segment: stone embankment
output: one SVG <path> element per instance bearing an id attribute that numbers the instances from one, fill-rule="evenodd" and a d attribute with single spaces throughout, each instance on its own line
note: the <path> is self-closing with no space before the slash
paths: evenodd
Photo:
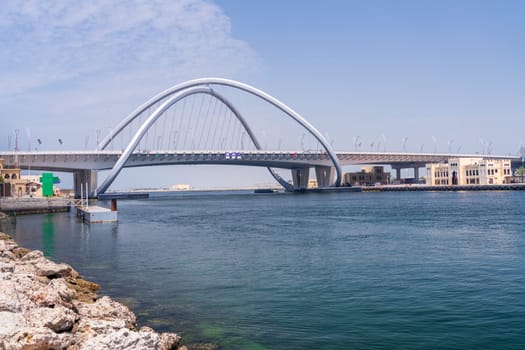
<path id="1" fill-rule="evenodd" d="M 177 349 L 181 338 L 173 333 L 158 333 L 148 327 L 136 328 L 136 316 L 124 305 L 117 302 L 106 296 L 100 297 L 96 294 L 99 288 L 98 284 L 82 279 L 72 267 L 63 263 L 57 264 L 44 257 L 42 252 L 37 250 L 33 251 L 19 247 L 11 237 L 0 232 L 0 349 L 29 349 L 33 350 L 48 349 L 90 350 L 105 349 Z"/>

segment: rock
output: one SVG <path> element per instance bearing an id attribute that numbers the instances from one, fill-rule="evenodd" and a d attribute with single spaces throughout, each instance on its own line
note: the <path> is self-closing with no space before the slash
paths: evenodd
<path id="1" fill-rule="evenodd" d="M 66 264 L 58 264 L 51 261 L 45 258 L 41 258 L 32 263 L 35 265 L 37 275 L 42 276 L 48 276 L 48 277 L 68 275 L 71 270 L 70 266 Z"/>
<path id="2" fill-rule="evenodd" d="M 4 251 L 8 250 L 7 247 L 6 242 L 4 240 L 0 240 L 0 251 Z"/>
<path id="3" fill-rule="evenodd" d="M 69 275 L 72 269 L 69 265 L 63 263 L 59 264 L 55 263 L 44 257 L 43 253 L 39 250 L 35 250 L 27 253 L 22 256 L 21 261 L 30 263 L 34 265 L 37 275 L 41 276 L 45 276 L 52 277 L 57 276 L 61 277 Z"/>
<path id="4" fill-rule="evenodd" d="M 6 249 L 2 250 L 0 248 L 0 258 L 3 260 L 7 261 L 11 261 L 15 260 L 16 257 L 15 256 L 10 250 Z M 0 242 L 4 242 L 5 241 L 0 241 Z"/>
<path id="5" fill-rule="evenodd" d="M 34 250 L 24 255 L 21 259 L 21 261 L 25 262 L 29 262 L 31 261 L 40 259 L 44 257 L 43 252 L 38 250 Z"/>
<path id="6" fill-rule="evenodd" d="M 174 333 L 169 333 L 165 332 L 167 333 L 161 333 L 160 335 L 160 339 L 156 349 L 159 350 L 173 350 L 177 349 L 179 344 L 181 340 L 181 337 Z"/>
<path id="7" fill-rule="evenodd" d="M 95 301 L 97 302 L 91 304 L 75 301 L 74 305 L 81 317 L 93 318 L 94 319 L 109 320 L 116 319 L 124 321 L 127 328 L 134 329 L 136 322 L 136 317 L 127 306 L 114 301 L 109 297 L 105 296 Z"/>
<path id="8" fill-rule="evenodd" d="M 14 272 L 15 266 L 15 264 L 11 262 L 6 262 L 0 261 L 0 272 Z"/>
<path id="9" fill-rule="evenodd" d="M 100 289 L 99 285 L 93 282 L 87 281 L 79 277 L 75 278 L 71 276 L 66 278 L 66 281 L 70 289 L 75 290 L 77 294 L 77 298 L 79 301 L 91 303 L 95 302 L 98 298 L 96 292 Z"/>
<path id="10" fill-rule="evenodd" d="M 73 289 L 69 288 L 67 284 L 63 278 L 50 280 L 46 285 L 41 288 L 37 290 L 31 295 L 31 299 L 39 306 L 44 306 L 51 307 L 57 305 L 63 305 L 71 309 L 72 304 L 70 302 L 76 297 L 76 293 Z"/>
<path id="11" fill-rule="evenodd" d="M 22 327 L 10 334 L 8 338 L 4 340 L 4 345 L 5 349 L 20 350 L 41 350 L 56 350 L 68 348 L 73 339 L 72 334 L 62 333 L 58 334 L 47 328 Z"/>
<path id="12" fill-rule="evenodd" d="M 20 313 L 16 313 L 4 311 L 0 311 L 0 344 L 2 340 L 5 340 L 5 336 L 15 331 L 19 328 L 26 326 L 26 321 L 24 317 Z M 0 349 L 4 349 L 1 346 Z"/>
<path id="13" fill-rule="evenodd" d="M 155 349 L 158 350 L 173 350 L 178 349 L 178 346 L 181 340 L 181 337 L 174 333 L 161 333 L 160 336 L 159 341 Z M 142 326 L 138 332 L 141 333 L 156 333 L 151 327 L 146 326 Z"/>
<path id="14" fill-rule="evenodd" d="M 21 312 L 21 307 L 20 302 L 16 288 L 15 283 L 11 280 L 0 280 L 0 311 L 15 312 Z"/>
<path id="15" fill-rule="evenodd" d="M 82 279 L 72 267 L 66 264 L 58 264 L 47 259 L 41 251 L 31 251 L 17 246 L 16 242 L 6 235 L 0 232 L 0 350 L 42 350 L 65 349 L 71 350 L 94 349 L 137 349 L 166 350 L 177 349 L 181 339 L 176 333 L 158 333 L 146 325 L 136 332 L 136 317 L 128 307 L 107 297 L 98 297 L 96 293 L 100 288 L 98 284 Z"/>
<path id="16" fill-rule="evenodd" d="M 16 258 L 21 258 L 30 252 L 32 251 L 26 248 L 18 247 L 12 250 L 12 252 Z"/>
<path id="17" fill-rule="evenodd" d="M 33 309 L 27 314 L 26 318 L 29 325 L 33 327 L 46 327 L 56 332 L 60 332 L 72 329 L 73 325 L 78 318 L 78 315 L 71 310 L 64 307 L 64 306 L 59 305 L 52 308 L 39 308 Z"/>
<path id="18" fill-rule="evenodd" d="M 80 349 L 84 350 L 96 350 L 117 349 L 124 350 L 128 349 L 139 350 L 152 350 L 157 349 L 157 345 L 159 341 L 159 336 L 157 333 L 145 332 L 137 332 L 126 329 L 122 329 L 103 335 L 90 338 L 81 345 Z"/>
<path id="19" fill-rule="evenodd" d="M 2 239 L 0 236 L 0 251 L 11 250 L 12 250 L 18 247 L 17 243 L 12 239 L 10 237 L 7 239 Z"/>
<path id="20" fill-rule="evenodd" d="M 117 330 L 124 328 L 127 328 L 124 320 L 117 319 L 116 318 L 103 320 L 105 319 L 91 318 L 81 317 L 75 326 L 74 331 L 78 333 L 83 333 L 91 335 L 105 334 Z"/>
<path id="21" fill-rule="evenodd" d="M 145 333 L 150 332 L 148 333 L 155 332 L 151 327 L 146 326 L 142 326 L 139 330 L 140 333 Z"/>
<path id="22" fill-rule="evenodd" d="M 14 273 L 17 274 L 26 274 L 36 276 L 36 269 L 33 264 L 26 262 L 17 262 L 15 266 L 15 270 Z"/>

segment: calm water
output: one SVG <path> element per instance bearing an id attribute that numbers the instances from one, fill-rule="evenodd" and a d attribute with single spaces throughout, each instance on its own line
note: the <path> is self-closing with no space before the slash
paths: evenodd
<path id="1" fill-rule="evenodd" d="M 213 193 L 189 194 L 119 202 L 120 222 L 115 225 L 82 225 L 70 214 L 17 217 L 16 227 L 7 228 L 21 245 L 42 250 L 50 257 L 70 263 L 84 276 L 102 284 L 102 292 L 130 304 L 143 323 L 162 331 L 177 331 L 188 342 L 217 342 L 226 349 L 463 349 L 525 349 L 525 192 L 470 192 L 465 193 L 391 193 L 291 194 Z"/>

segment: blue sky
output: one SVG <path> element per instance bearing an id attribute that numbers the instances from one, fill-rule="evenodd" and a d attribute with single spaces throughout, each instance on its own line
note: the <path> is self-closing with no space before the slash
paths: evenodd
<path id="1" fill-rule="evenodd" d="M 336 150 L 355 150 L 356 137 L 368 151 L 378 146 L 388 151 L 401 151 L 404 139 L 408 151 L 458 151 L 472 153 L 490 149 L 494 154 L 515 154 L 525 140 L 523 134 L 525 103 L 525 3 L 521 1 L 276 1 L 195 0 L 175 1 L 7 1 L 0 9 L 0 101 L 1 109 L 0 148 L 5 150 L 15 129 L 21 130 L 21 144 L 43 140 L 42 148 L 58 148 L 57 138 L 64 139 L 64 149 L 83 149 L 89 137 L 89 148 L 94 148 L 95 130 L 107 131 L 138 105 L 161 90 L 186 80 L 206 76 L 221 76 L 246 82 L 275 96 L 303 115 L 332 141 Z M 272 181 L 263 169 L 171 167 L 157 182 L 161 187 L 176 183 L 191 183 L 199 187 L 208 184 L 210 172 L 217 176 L 214 185 L 247 184 Z M 276 144 L 276 138 L 287 138 L 291 148 L 300 143 L 300 132 L 278 134 L 265 119 L 266 110 L 255 103 L 241 99 L 238 104 L 252 117 L 254 126 L 269 144 Z M 141 186 L 137 176 L 143 169 L 123 173 L 115 187 Z"/>

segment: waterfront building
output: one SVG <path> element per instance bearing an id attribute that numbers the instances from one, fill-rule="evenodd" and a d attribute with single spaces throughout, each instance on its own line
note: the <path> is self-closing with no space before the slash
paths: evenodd
<path id="1" fill-rule="evenodd" d="M 386 184 L 390 183 L 390 173 L 384 171 L 384 166 L 374 166 L 370 167 L 363 167 L 360 172 L 353 172 L 345 173 L 343 178 L 343 182 L 345 186 L 356 185 L 368 186 L 376 184 Z"/>
<path id="2" fill-rule="evenodd" d="M 15 166 L 7 166 L 4 160 L 0 158 L 0 183 L 2 184 L 0 190 L 0 196 L 7 197 L 21 197 L 25 196 L 36 197 L 42 197 L 43 195 L 42 175 L 22 175 L 20 169 Z M 56 196 L 60 195 L 60 189 L 55 186 L 51 182 L 51 186 L 47 196 Z M 53 177 L 54 183 L 58 183 L 58 178 Z"/>
<path id="3" fill-rule="evenodd" d="M 439 185 L 494 185 L 510 183 L 512 179 L 511 162 L 509 159 L 494 159 L 472 158 L 450 158 L 446 161 L 441 163 L 430 163 L 426 164 L 426 185 L 432 186 Z"/>
<path id="4" fill-rule="evenodd" d="M 0 177 L 2 180 L 2 196 L 21 196 L 26 192 L 25 186 L 25 182 L 21 180 L 20 175 L 20 169 L 17 167 L 7 166 L 4 159 L 0 159 Z"/>

